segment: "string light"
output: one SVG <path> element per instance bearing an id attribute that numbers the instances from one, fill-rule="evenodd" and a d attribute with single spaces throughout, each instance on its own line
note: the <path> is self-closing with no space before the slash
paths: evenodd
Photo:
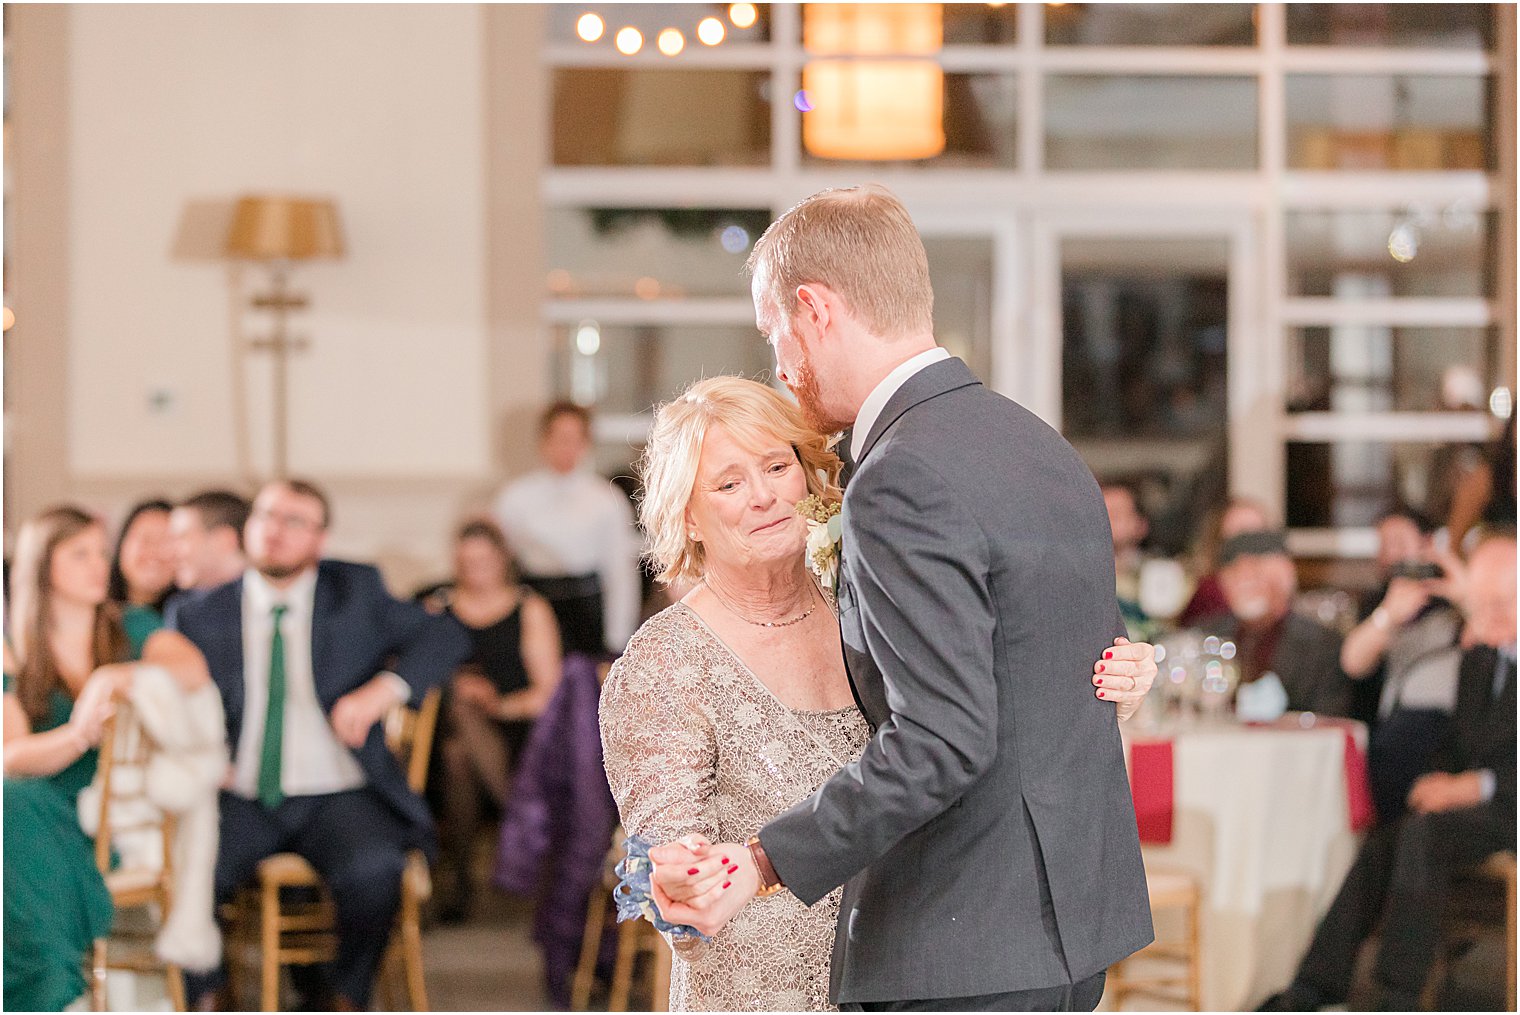
<path id="1" fill-rule="evenodd" d="M 585 13 L 578 19 L 576 29 L 580 38 L 587 42 L 596 42 L 604 35 L 605 25 L 602 19 L 596 13 Z"/>
<path id="2" fill-rule="evenodd" d="M 734 3 L 729 6 L 729 19 L 736 28 L 746 29 L 754 25 L 758 17 L 758 11 L 753 3 Z"/>
<path id="3" fill-rule="evenodd" d="M 717 18 L 709 17 L 698 23 L 697 30 L 697 36 L 702 43 L 709 46 L 715 46 L 723 41 L 725 34 L 725 29 L 722 23 Z"/>
<path id="4" fill-rule="evenodd" d="M 616 48 L 625 55 L 632 55 L 640 51 L 643 44 L 643 36 L 636 28 L 628 26 L 619 30 L 615 38 Z"/>
<path id="5" fill-rule="evenodd" d="M 667 28 L 661 31 L 657 39 L 657 44 L 661 53 L 668 57 L 674 57 L 682 51 L 685 45 L 684 35 L 676 28 Z"/>

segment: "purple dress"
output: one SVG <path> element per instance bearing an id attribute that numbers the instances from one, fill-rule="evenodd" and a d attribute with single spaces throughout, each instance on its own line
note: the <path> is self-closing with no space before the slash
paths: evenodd
<path id="1" fill-rule="evenodd" d="M 603 865 L 618 816 L 604 771 L 597 709 L 600 692 L 596 660 L 578 653 L 565 658 L 562 680 L 523 749 L 501 829 L 493 884 L 504 891 L 537 900 L 533 938 L 543 950 L 548 991 L 556 1006 L 569 1008 L 569 988 L 581 944 L 590 893 L 602 890 Z M 557 869 L 545 872 L 545 862 L 552 857 Z"/>

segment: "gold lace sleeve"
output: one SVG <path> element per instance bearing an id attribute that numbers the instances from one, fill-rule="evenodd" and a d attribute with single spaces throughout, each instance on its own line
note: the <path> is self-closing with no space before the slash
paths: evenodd
<path id="1" fill-rule="evenodd" d="M 610 672 L 601 696 L 600 719 L 606 771 L 626 832 L 644 837 L 653 845 L 696 832 L 715 841 L 719 830 L 713 804 L 717 752 L 714 727 L 700 706 L 703 682 L 678 631 L 662 627 L 640 632 Z"/>
<path id="2" fill-rule="evenodd" d="M 608 675 L 600 700 L 600 722 L 606 771 L 625 831 L 657 845 L 694 833 L 719 842 L 719 827 L 713 803 L 717 755 L 715 729 L 699 703 L 703 681 L 680 632 L 654 618 L 634 638 Z M 678 952 L 689 957 L 701 951 L 700 942 L 690 938 L 674 944 Z"/>

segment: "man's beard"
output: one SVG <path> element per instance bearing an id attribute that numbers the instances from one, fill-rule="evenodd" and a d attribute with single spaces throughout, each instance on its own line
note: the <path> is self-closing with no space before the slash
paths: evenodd
<path id="1" fill-rule="evenodd" d="M 311 562 L 303 562 L 295 565 L 278 565 L 270 563 L 256 565 L 256 570 L 265 578 L 276 581 L 281 581 L 299 574 L 309 566 Z"/>
<path id="2" fill-rule="evenodd" d="M 823 405 L 821 389 L 809 357 L 803 352 L 796 384 L 787 383 L 787 387 L 797 400 L 806 424 L 819 433 L 829 435 L 848 429 L 853 422 L 835 419 Z"/>

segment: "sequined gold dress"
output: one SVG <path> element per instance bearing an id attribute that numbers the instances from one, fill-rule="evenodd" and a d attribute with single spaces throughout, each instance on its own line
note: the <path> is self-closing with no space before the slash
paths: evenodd
<path id="1" fill-rule="evenodd" d="M 716 842 L 743 842 L 775 816 L 808 796 L 864 748 L 871 731 L 855 707 L 821 712 L 793 710 L 782 704 L 689 607 L 677 603 L 649 620 L 637 633 L 609 675 L 601 695 L 600 718 L 606 768 L 626 832 L 657 844 L 697 832 Z M 753 1011 L 757 1010 L 828 1011 L 830 961 L 841 889 L 809 909 L 787 891 L 750 903 L 710 942 L 683 940 L 675 946 L 669 1010 Z"/>

